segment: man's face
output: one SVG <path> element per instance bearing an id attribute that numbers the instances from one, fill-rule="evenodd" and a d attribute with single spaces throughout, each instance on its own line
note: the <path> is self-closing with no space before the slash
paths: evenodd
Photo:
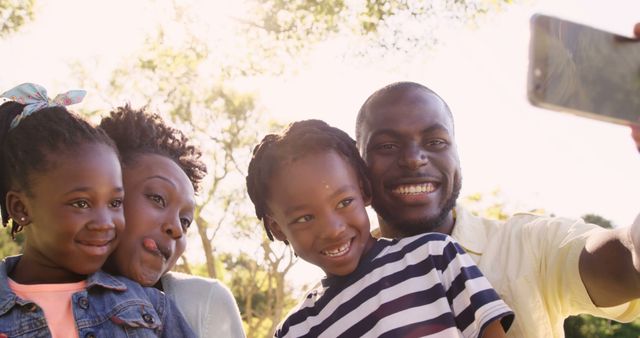
<path id="1" fill-rule="evenodd" d="M 439 97 L 424 90 L 412 88 L 378 98 L 368 104 L 368 114 L 361 125 L 359 144 L 360 151 L 369 169 L 373 192 L 372 205 L 382 220 L 381 229 L 384 236 L 401 237 L 432 231 L 450 232 L 452 223 L 451 210 L 454 206 L 461 187 L 460 165 L 454 138 L 453 122 L 447 107 Z"/>

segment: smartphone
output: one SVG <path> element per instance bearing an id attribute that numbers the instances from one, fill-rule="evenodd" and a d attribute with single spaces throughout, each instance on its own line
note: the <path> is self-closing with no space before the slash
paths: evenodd
<path id="1" fill-rule="evenodd" d="M 527 92 L 529 100 L 533 105 L 549 109 L 567 112 L 600 120 L 626 125 L 640 122 L 640 40 L 618 35 L 577 23 L 541 14 L 535 14 L 530 20 L 531 28 Z"/>

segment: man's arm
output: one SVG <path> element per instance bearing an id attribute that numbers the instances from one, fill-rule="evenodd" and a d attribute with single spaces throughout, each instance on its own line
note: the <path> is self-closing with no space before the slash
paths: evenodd
<path id="1" fill-rule="evenodd" d="M 622 304 L 640 297 L 640 216 L 632 226 L 611 230 L 605 230 L 592 234 L 587 240 L 580 257 L 579 269 L 581 278 L 590 297 L 594 304 L 599 307 L 608 307 Z"/>

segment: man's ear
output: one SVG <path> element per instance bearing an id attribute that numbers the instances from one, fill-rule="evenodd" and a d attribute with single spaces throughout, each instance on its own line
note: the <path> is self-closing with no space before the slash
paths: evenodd
<path id="1" fill-rule="evenodd" d="M 28 201 L 27 197 L 25 193 L 13 190 L 10 190 L 6 196 L 6 204 L 9 215 L 13 220 L 21 226 L 24 226 L 31 223 L 28 205 Z"/>
<path id="2" fill-rule="evenodd" d="M 269 230 L 272 234 L 277 240 L 282 241 L 288 244 L 288 242 L 286 236 L 282 231 L 278 223 L 271 216 L 267 215 L 266 215 L 264 219 L 264 221 L 265 227 L 269 229 Z"/>

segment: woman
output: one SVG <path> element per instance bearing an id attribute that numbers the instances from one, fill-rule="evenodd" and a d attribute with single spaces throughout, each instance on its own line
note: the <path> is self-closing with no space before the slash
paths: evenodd
<path id="1" fill-rule="evenodd" d="M 237 305 L 229 289 L 218 281 L 169 271 L 186 248 L 186 232 L 193 220 L 195 208 L 195 195 L 201 180 L 206 175 L 206 166 L 200 159 L 201 154 L 181 131 L 169 126 L 157 115 L 134 109 L 127 105 L 118 108 L 102 120 L 100 125 L 115 142 L 122 158 L 125 198 L 124 203 L 126 227 L 118 246 L 105 265 L 106 270 L 126 276 L 146 286 L 155 286 L 162 290 L 174 300 L 192 328 L 199 337 L 245 337 Z"/>

